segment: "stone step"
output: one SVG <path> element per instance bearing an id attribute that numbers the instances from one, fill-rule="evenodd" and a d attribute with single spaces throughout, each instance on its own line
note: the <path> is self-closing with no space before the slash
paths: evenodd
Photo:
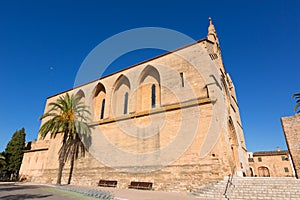
<path id="1" fill-rule="evenodd" d="M 294 178 L 288 177 L 272 178 L 274 177 L 233 177 L 232 182 L 229 186 L 226 194 L 229 199 L 237 200 L 242 199 L 279 199 L 300 200 L 300 180 Z M 209 184 L 198 189 L 193 193 L 196 197 L 213 200 L 220 199 L 226 199 L 224 195 L 225 189 L 228 181 L 228 177 L 225 177 L 224 180 L 219 181 L 212 184 Z"/>

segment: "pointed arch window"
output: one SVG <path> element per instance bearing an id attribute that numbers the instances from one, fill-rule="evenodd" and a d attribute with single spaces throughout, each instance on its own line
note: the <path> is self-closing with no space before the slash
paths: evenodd
<path id="1" fill-rule="evenodd" d="M 128 92 L 126 92 L 124 96 L 124 114 L 127 114 L 128 110 Z"/>
<path id="2" fill-rule="evenodd" d="M 151 107 L 154 108 L 156 107 L 156 87 L 154 83 L 151 88 Z"/>
<path id="3" fill-rule="evenodd" d="M 103 119 L 104 118 L 105 104 L 105 99 L 102 100 L 101 110 L 100 119 Z"/>

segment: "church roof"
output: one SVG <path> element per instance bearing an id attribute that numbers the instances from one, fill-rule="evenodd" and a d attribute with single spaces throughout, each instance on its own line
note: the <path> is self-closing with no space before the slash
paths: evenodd
<path id="1" fill-rule="evenodd" d="M 95 80 L 90 81 L 81 85 L 75 87 L 58 93 L 50 96 L 46 98 L 48 99 L 53 97 L 59 95 L 77 88 L 79 88 L 85 85 L 89 84 L 93 82 L 98 81 L 107 77 L 111 76 L 115 74 L 129 69 L 150 61 L 153 60 L 154 60 L 167 55 L 178 51 L 185 48 L 189 47 L 198 43 L 201 43 L 205 41 L 213 44 L 213 42 L 206 38 L 202 39 L 201 39 L 194 42 L 178 48 L 172 51 L 167 52 L 157 56 L 151 58 L 135 64 L 116 71 L 107 75 L 101 77 Z"/>
<path id="2" fill-rule="evenodd" d="M 89 84 L 93 82 L 98 81 L 105 78 L 113 75 L 120 72 L 124 71 L 142 64 L 159 58 L 178 51 L 196 44 L 198 43 L 207 42 L 212 44 L 217 43 L 219 42 L 217 34 L 211 18 L 209 18 L 209 22 L 210 24 L 208 28 L 208 33 L 207 37 L 196 41 L 190 44 L 185 45 L 176 49 L 162 54 L 143 61 L 116 71 L 107 75 L 97 78 L 99 79 L 93 80 L 88 82 L 66 90 L 50 96 L 46 98 L 48 99 L 53 97 L 70 91 L 74 89 L 79 88 L 85 85 Z M 213 37 L 209 37 L 213 35 L 215 37 L 211 38 Z"/>

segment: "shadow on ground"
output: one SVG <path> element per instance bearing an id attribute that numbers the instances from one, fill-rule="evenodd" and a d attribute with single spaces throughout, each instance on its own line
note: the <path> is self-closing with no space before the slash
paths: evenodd
<path id="1" fill-rule="evenodd" d="M 34 185 L 30 186 L 29 185 L 23 186 L 11 184 L 1 184 L 1 188 L 0 190 L 3 191 L 13 191 L 18 190 L 31 189 L 35 189 L 40 187 L 38 186 L 32 186 Z"/>
<path id="2" fill-rule="evenodd" d="M 1 200 L 18 200 L 33 199 L 45 198 L 53 195 L 50 194 L 46 195 L 40 195 L 36 194 L 38 195 L 22 194 L 18 194 L 16 195 L 11 195 L 3 196 L 2 195 Z"/>

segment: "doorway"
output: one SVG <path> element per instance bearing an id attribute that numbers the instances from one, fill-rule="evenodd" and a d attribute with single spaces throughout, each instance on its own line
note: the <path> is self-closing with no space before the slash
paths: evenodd
<path id="1" fill-rule="evenodd" d="M 259 167 L 258 170 L 258 175 L 261 177 L 270 177 L 269 169 L 266 167 Z"/>

